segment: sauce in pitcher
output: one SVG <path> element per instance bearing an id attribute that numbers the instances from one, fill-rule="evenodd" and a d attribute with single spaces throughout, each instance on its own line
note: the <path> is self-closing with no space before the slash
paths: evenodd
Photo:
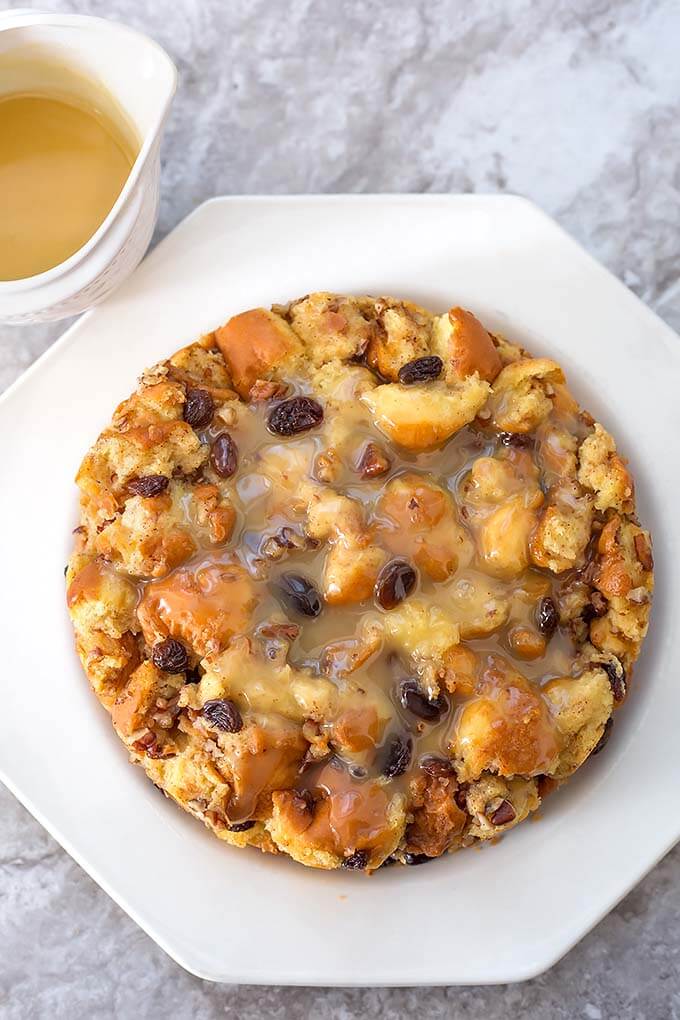
<path id="1" fill-rule="evenodd" d="M 0 98 L 0 280 L 16 280 L 42 273 L 67 259 L 86 243 L 108 215 L 123 187 L 136 157 L 138 146 L 131 134 L 98 107 L 76 99 L 36 93 L 13 93 Z"/>

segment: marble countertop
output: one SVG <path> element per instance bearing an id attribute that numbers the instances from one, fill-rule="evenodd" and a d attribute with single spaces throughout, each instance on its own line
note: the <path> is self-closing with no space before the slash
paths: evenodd
<path id="1" fill-rule="evenodd" d="M 492 0 L 478 5 L 446 0 L 343 0 L 97 0 L 41 1 L 34 6 L 114 17 L 149 32 L 172 53 L 182 77 L 164 148 L 161 208 L 157 240 L 204 199 L 217 194 L 315 192 L 518 192 L 535 200 L 675 328 L 680 328 L 680 117 L 679 6 L 672 0 Z M 205 983 L 180 969 L 96 886 L 4 789 L 0 788 L 0 1015 L 5 1020 L 40 1018 L 201 1018 L 319 1017 L 325 1020 L 462 1017 L 495 1020 L 511 1015 L 554 1020 L 665 1020 L 680 1017 L 680 847 L 671 853 L 610 915 L 548 974 L 522 985 L 485 988 L 339 990 L 230 987 Z M 63 330 L 65 323 L 40 327 L 0 328 L 0 390 L 13 381 Z"/>

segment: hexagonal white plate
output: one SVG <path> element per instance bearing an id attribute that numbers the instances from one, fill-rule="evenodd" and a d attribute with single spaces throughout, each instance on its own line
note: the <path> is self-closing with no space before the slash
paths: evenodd
<path id="1" fill-rule="evenodd" d="M 535 976 L 556 961 L 630 889 L 680 836 L 680 813 L 673 809 L 680 786 L 679 690 L 680 628 L 671 626 L 671 609 L 678 606 L 680 414 L 680 346 L 677 336 L 533 205 L 513 197 L 386 196 L 380 197 L 225 198 L 206 203 L 164 240 L 116 296 L 78 322 L 4 397 L 0 406 L 3 644 L 0 773 L 9 787 L 100 885 L 178 962 L 200 976 L 228 982 L 371 985 L 503 982 Z M 547 804 L 536 824 L 526 823 L 494 847 L 460 853 L 419 868 L 386 870 L 373 876 L 309 871 L 284 859 L 228 848 L 161 796 L 128 759 L 81 674 L 64 605 L 63 572 L 76 516 L 75 472 L 82 454 L 144 368 L 243 308 L 285 300 L 316 289 L 406 296 L 440 311 L 457 302 L 478 312 L 489 327 L 519 339 L 537 354 L 552 354 L 564 365 L 576 396 L 614 431 L 638 481 L 640 514 L 653 530 L 659 582 L 652 626 L 626 709 L 618 716 L 610 746 Z"/>

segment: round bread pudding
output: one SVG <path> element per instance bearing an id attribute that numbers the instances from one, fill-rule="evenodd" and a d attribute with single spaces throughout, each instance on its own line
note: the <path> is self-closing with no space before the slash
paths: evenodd
<path id="1" fill-rule="evenodd" d="M 418 864 L 510 830 L 606 743 L 647 628 L 653 582 L 650 536 L 635 516 L 633 481 L 609 434 L 571 397 L 560 365 L 488 332 L 472 313 L 458 307 L 438 316 L 407 301 L 315 293 L 284 306 L 246 311 L 145 373 L 136 392 L 119 407 L 79 468 L 80 524 L 67 572 L 68 604 L 84 669 L 129 753 L 161 790 L 228 843 L 285 854 L 310 867 L 373 870 L 390 863 Z"/>

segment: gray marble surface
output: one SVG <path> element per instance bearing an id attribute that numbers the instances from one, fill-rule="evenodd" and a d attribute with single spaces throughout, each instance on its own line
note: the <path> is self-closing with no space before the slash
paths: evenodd
<path id="1" fill-rule="evenodd" d="M 115 17 L 151 33 L 170 51 L 180 68 L 181 82 L 165 144 L 159 238 L 201 201 L 215 194 L 358 191 L 518 191 L 539 203 L 675 328 L 680 327 L 680 117 L 680 7 L 675 0 L 492 0 L 473 4 L 447 0 L 229 0 L 85 0 L 75 3 L 41 1 L 35 6 Z M 319 1017 L 325 1020 L 462 1017 L 611 1020 L 680 1018 L 680 847 L 668 855 L 636 890 L 550 973 L 523 985 L 490 988 L 397 990 L 262 989 L 211 985 L 185 973 L 165 956 L 70 859 L 8 793 L 0 788 L 0 1016 L 5 1020 L 56 1018 L 261 1017 Z M 0 329 L 0 390 L 18 376 L 62 331 L 60 326 Z M 404 953 L 418 942 L 418 933 L 405 932 Z"/>

